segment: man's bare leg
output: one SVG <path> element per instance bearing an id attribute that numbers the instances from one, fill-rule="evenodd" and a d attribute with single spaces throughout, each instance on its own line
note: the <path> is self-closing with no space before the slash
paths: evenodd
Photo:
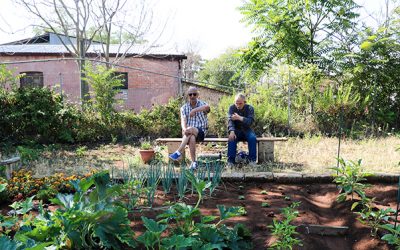
<path id="1" fill-rule="evenodd" d="M 193 135 L 189 137 L 189 141 L 188 146 L 189 144 L 190 155 L 192 162 L 195 162 L 196 160 L 196 137 Z"/>
<path id="2" fill-rule="evenodd" d="M 188 143 L 191 135 L 189 135 L 189 136 L 185 134 L 186 135 L 183 135 L 182 141 L 180 145 L 176 151 L 177 151 L 181 153 L 182 153 L 185 147 Z"/>
<path id="3" fill-rule="evenodd" d="M 180 145 L 174 154 L 170 155 L 170 158 L 174 160 L 178 160 L 177 155 L 176 155 L 178 151 L 179 155 L 179 158 L 185 148 L 186 145 L 190 143 L 191 136 L 192 137 L 194 137 L 194 158 L 192 155 L 192 150 L 190 144 L 189 146 L 191 154 L 191 158 L 192 160 L 195 159 L 195 145 L 196 141 L 195 140 L 198 133 L 198 129 L 194 127 L 190 127 L 186 129 L 182 138 L 182 141 Z M 177 156 L 174 156 L 175 155 Z"/>

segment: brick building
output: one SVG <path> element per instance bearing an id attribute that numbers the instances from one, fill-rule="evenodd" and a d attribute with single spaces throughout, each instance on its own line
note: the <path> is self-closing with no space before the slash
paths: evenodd
<path id="1" fill-rule="evenodd" d="M 67 101 L 80 103 L 80 74 L 76 60 L 72 60 L 72 56 L 64 46 L 72 38 L 52 33 L 47 33 L 40 36 L 0 45 L 0 62 L 7 62 L 7 67 L 17 74 L 24 73 L 24 77 L 20 79 L 20 86 L 26 86 L 51 87 L 67 96 Z M 139 111 L 143 108 L 150 108 L 154 105 L 167 103 L 170 98 L 182 94 L 181 67 L 182 60 L 186 59 L 185 55 L 175 53 L 147 50 L 144 54 L 142 49 L 136 47 L 125 50 L 118 45 L 111 45 L 110 50 L 110 56 L 115 58 L 123 51 L 124 55 L 123 59 L 118 60 L 118 66 L 115 67 L 117 72 L 122 75 L 124 85 L 117 96 L 120 100 L 118 104 L 120 109 Z M 86 54 L 87 59 L 98 60 L 103 59 L 101 44 L 93 41 Z"/>

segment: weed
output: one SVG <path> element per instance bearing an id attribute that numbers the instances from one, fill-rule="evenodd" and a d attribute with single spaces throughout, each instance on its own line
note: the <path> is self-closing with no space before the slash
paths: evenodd
<path id="1" fill-rule="evenodd" d="M 380 226 L 383 230 L 384 229 L 388 231 L 389 232 L 380 238 L 385 241 L 389 244 L 395 246 L 395 249 L 400 249 L 400 227 L 398 224 L 396 228 L 393 224 L 387 224 Z"/>
<path id="2" fill-rule="evenodd" d="M 76 156 L 79 157 L 84 157 L 88 151 L 88 150 L 87 146 L 81 146 L 79 147 L 75 150 L 75 152 Z"/>
<path id="3" fill-rule="evenodd" d="M 260 205 L 263 207 L 270 207 L 270 204 L 268 202 L 264 202 Z"/>
<path id="4" fill-rule="evenodd" d="M 382 209 L 377 209 L 373 207 L 373 203 L 375 200 L 375 198 L 369 199 L 371 198 L 365 197 L 359 202 L 355 202 L 352 206 L 352 210 L 358 206 L 360 203 L 363 207 L 360 212 L 355 212 L 361 217 L 357 218 L 361 223 L 370 227 L 371 229 L 371 236 L 375 237 L 377 234 L 377 232 L 383 222 L 387 223 L 390 216 L 390 214 L 395 212 L 394 209 L 390 208 Z"/>
<path id="5" fill-rule="evenodd" d="M 300 202 L 294 202 L 288 207 L 282 209 L 284 220 L 280 221 L 273 219 L 273 225 L 268 226 L 272 231 L 272 235 L 274 235 L 278 240 L 272 244 L 271 249 L 292 249 L 293 246 L 297 245 L 302 246 L 301 240 L 294 237 L 297 233 L 296 230 L 297 226 L 291 225 L 292 220 L 296 218 L 299 212 L 294 209 L 299 206 Z"/>

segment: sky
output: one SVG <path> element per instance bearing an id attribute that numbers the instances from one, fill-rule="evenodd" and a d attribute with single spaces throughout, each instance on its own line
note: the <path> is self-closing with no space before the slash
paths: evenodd
<path id="1" fill-rule="evenodd" d="M 243 0 L 153 0 L 153 27 L 163 27 L 162 23 L 169 22 L 164 30 L 161 37 L 157 42 L 166 46 L 168 50 L 173 49 L 178 52 L 182 52 L 186 51 L 190 48 L 199 54 L 205 59 L 211 59 L 217 57 L 228 49 L 243 46 L 251 40 L 251 28 L 240 22 L 242 17 L 237 8 L 241 5 Z M 25 12 L 21 11 L 21 8 L 14 4 L 14 0 L 0 0 L 0 44 L 26 38 L 32 36 L 31 20 Z M 367 13 L 376 16 L 385 0 L 356 0 L 357 3 L 365 7 L 361 14 L 365 20 L 372 19 L 367 17 Z"/>

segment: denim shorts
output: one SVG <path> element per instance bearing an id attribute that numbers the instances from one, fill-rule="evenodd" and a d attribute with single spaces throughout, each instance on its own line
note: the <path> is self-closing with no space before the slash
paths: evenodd
<path id="1" fill-rule="evenodd" d="M 205 135 L 205 133 L 203 129 L 202 128 L 198 128 L 197 126 L 198 132 L 196 139 L 196 142 L 200 142 L 204 141 Z"/>

